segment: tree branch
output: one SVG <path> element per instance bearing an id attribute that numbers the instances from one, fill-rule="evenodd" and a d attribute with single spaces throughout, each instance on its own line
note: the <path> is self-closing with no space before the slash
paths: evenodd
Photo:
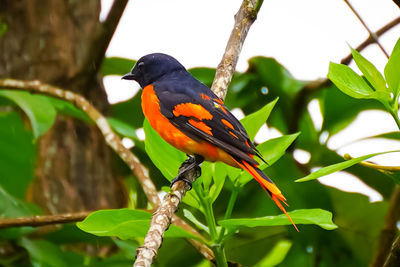
<path id="1" fill-rule="evenodd" d="M 388 211 L 386 217 L 384 226 L 381 230 L 379 238 L 379 241 L 376 252 L 371 262 L 371 267 L 378 267 L 388 264 L 389 259 L 385 262 L 386 256 L 392 257 L 391 262 L 396 254 L 396 250 L 391 253 L 392 244 L 395 239 L 397 232 L 397 223 L 400 213 L 399 205 L 400 201 L 400 186 L 396 185 L 394 189 L 391 197 Z M 387 265 L 390 266 L 395 266 L 393 265 Z M 392 245 L 395 246 L 395 244 Z"/>
<path id="2" fill-rule="evenodd" d="M 234 26 L 229 39 L 222 59 L 218 66 L 211 89 L 214 93 L 222 99 L 225 99 L 226 94 L 237 64 L 240 53 L 248 32 L 251 26 L 256 19 L 259 10 L 263 1 L 248 0 L 244 0 L 238 12 L 236 13 Z"/>
<path id="3" fill-rule="evenodd" d="M 87 114 L 96 124 L 99 129 L 102 133 L 106 142 L 120 157 L 128 166 L 139 181 L 150 203 L 156 208 L 160 205 L 160 200 L 156 188 L 149 175 L 149 171 L 130 150 L 124 147 L 119 137 L 113 132 L 106 119 L 102 114 L 81 95 L 46 84 L 44 84 L 39 81 L 22 81 L 10 79 L 0 79 L 0 88 L 29 91 L 35 93 L 45 94 L 65 100 L 72 103 Z M 189 240 L 202 254 L 207 260 L 214 260 L 214 254 L 208 247 L 196 240 Z M 175 216 L 174 219 L 175 224 L 178 225 L 187 231 L 193 234 L 202 237 L 198 232 L 179 217 Z"/>
<path id="4" fill-rule="evenodd" d="M 179 180 L 172 187 L 170 193 L 166 194 L 161 204 L 153 214 L 150 227 L 145 238 L 142 246 L 137 249 L 137 254 L 134 266 L 146 266 L 150 267 L 154 258 L 157 256 L 158 250 L 161 245 L 164 232 L 168 229 L 172 218 L 179 205 L 190 186 L 185 181 Z M 185 177 L 190 179 L 193 183 L 200 175 L 200 166 L 190 170 Z M 182 169 L 186 166 L 184 162 L 180 168 Z"/>
<path id="5" fill-rule="evenodd" d="M 118 24 L 125 8 L 127 4 L 128 0 L 114 0 L 111 8 L 106 18 L 103 22 L 98 24 L 97 28 L 89 42 L 87 46 L 86 56 L 83 61 L 81 68 L 81 73 L 86 76 L 89 72 L 90 77 L 96 77 L 93 74 L 97 73 L 100 68 L 107 49 L 110 42 Z"/>
<path id="6" fill-rule="evenodd" d="M 0 229 L 4 228 L 15 227 L 30 226 L 35 227 L 54 224 L 60 224 L 81 221 L 87 217 L 92 211 L 85 211 L 83 212 L 75 213 L 59 214 L 53 215 L 35 216 L 31 217 L 11 218 L 4 218 L 0 219 Z"/>
<path id="7" fill-rule="evenodd" d="M 244 0 L 235 17 L 235 23 L 229 39 L 221 62 L 218 66 L 211 90 L 218 95 L 221 99 L 225 98 L 229 84 L 234 73 L 241 49 L 247 35 L 248 31 L 255 20 L 263 0 Z M 161 245 L 164 232 L 168 227 L 171 221 L 172 214 L 174 214 L 186 192 L 190 189 L 189 185 L 182 181 L 178 181 L 172 186 L 171 191 L 164 198 L 161 205 L 153 215 L 151 225 L 143 244 L 137 251 L 137 257 L 134 266 L 138 267 L 143 266 L 147 267 L 151 266 L 153 260 L 157 255 L 158 250 Z M 200 175 L 199 166 L 185 173 L 185 179 L 194 182 Z M 185 163 L 180 166 L 180 170 L 184 169 Z"/>
<path id="8" fill-rule="evenodd" d="M 388 59 L 389 57 L 389 55 L 388 54 L 380 43 L 376 34 L 372 32 L 368 26 L 367 26 L 365 22 L 358 13 L 353 7 L 348 0 L 344 0 L 345 2 L 352 11 L 356 16 L 364 27 L 368 32 L 370 36 L 371 37 L 372 37 L 374 41 L 379 47 L 385 55 Z"/>
<path id="9" fill-rule="evenodd" d="M 400 0 L 393 0 L 393 1 L 400 9 Z"/>
<path id="10" fill-rule="evenodd" d="M 375 36 L 379 37 L 400 23 L 400 17 L 398 17 L 396 18 L 387 24 L 385 25 L 374 33 Z M 367 39 L 358 46 L 357 45 L 356 50 L 360 52 L 361 51 L 371 44 L 375 42 L 374 38 L 370 35 Z M 348 65 L 352 59 L 352 54 L 350 53 L 349 55 L 342 59 L 340 63 L 343 64 Z"/>

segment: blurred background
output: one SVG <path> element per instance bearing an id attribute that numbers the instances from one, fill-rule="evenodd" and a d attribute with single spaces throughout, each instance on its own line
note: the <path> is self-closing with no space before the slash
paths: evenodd
<path id="1" fill-rule="evenodd" d="M 373 153 L 400 149 L 399 129 L 390 115 L 378 101 L 350 98 L 326 79 L 330 61 L 338 63 L 350 54 L 350 46 L 355 48 L 368 39 L 369 33 L 345 2 L 340 0 L 308 1 L 271 0 L 265 1 L 246 39 L 225 103 L 240 120 L 279 98 L 267 121 L 255 137 L 256 144 L 263 144 L 267 140 L 302 132 L 277 162 L 264 170 L 282 190 L 290 203 L 290 209 L 322 209 L 332 212 L 337 229 L 330 231 L 314 225 L 301 226 L 300 234 L 286 226 L 244 228 L 227 239 L 225 246 L 227 258 L 235 266 L 382 266 L 382 253 L 391 243 L 382 246 L 385 230 L 394 238 L 399 230 L 398 200 L 393 192 L 400 180 L 398 171 L 385 172 L 359 164 L 345 170 L 305 183 L 293 182 L 322 167 L 341 162 L 345 154 L 355 157 Z M 140 85 L 121 80 L 121 76 L 129 71 L 141 56 L 155 52 L 162 52 L 174 56 L 198 79 L 210 86 L 233 26 L 234 16 L 242 2 L 238 0 L 201 1 L 163 0 L 112 1 L 108 0 L 67 1 L 59 0 L 0 0 L 0 79 L 39 80 L 82 95 L 104 114 L 127 148 L 131 150 L 149 170 L 150 175 L 159 191 L 169 185 L 163 170 L 145 148 L 145 133 L 140 103 Z M 68 102 L 50 97 L 1 88 L 0 93 L 0 228 L 3 219 L 40 215 L 87 213 L 94 210 L 126 207 L 145 210 L 151 208 L 140 184 L 118 155 L 108 147 L 96 126 L 86 114 Z M 142 235 L 127 241 L 112 237 L 99 237 L 83 232 L 72 223 L 60 224 L 54 222 L 44 227 L 9 227 L 0 230 L 0 266 L 132 266 L 134 251 L 143 241 Z M 351 4 L 373 33 L 387 26 L 377 39 L 389 56 L 400 36 L 400 10 L 397 1 L 351 0 Z M 232 218 L 250 218 L 281 214 L 278 209 L 253 180 L 241 189 L 232 213 Z M 194 248 L 182 238 L 166 238 L 154 266 L 211 266 Z M 235 184 L 227 177 L 215 194 L 213 209 L 217 220 L 222 219 Z M 188 198 L 177 214 L 207 237 L 206 231 L 198 226 L 206 223 L 201 210 Z M 382 74 L 388 59 L 375 42 L 360 51 Z M 400 166 L 399 153 L 390 153 L 371 158 L 374 163 L 385 166 Z M 352 60 L 348 66 L 361 74 Z"/>

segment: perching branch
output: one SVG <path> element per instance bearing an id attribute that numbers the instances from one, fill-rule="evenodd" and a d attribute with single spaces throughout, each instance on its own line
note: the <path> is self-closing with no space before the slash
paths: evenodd
<path id="1" fill-rule="evenodd" d="M 149 201 L 156 209 L 160 204 L 160 200 L 156 188 L 149 175 L 149 171 L 130 150 L 124 147 L 119 137 L 113 132 L 106 119 L 102 114 L 81 95 L 56 87 L 36 81 L 24 81 L 9 79 L 0 79 L 0 88 L 7 89 L 11 89 L 29 91 L 33 93 L 39 93 L 48 95 L 62 99 L 72 103 L 87 114 L 96 124 L 99 129 L 102 133 L 106 142 L 120 157 L 128 166 L 132 170 L 133 174 L 137 177 Z M 214 258 L 213 252 L 206 246 L 196 240 L 189 240 L 202 254 L 206 259 L 211 260 Z M 173 222 L 194 235 L 201 236 L 198 232 L 184 221 L 178 217 L 174 215 Z"/>
<path id="2" fill-rule="evenodd" d="M 150 227 L 145 238 L 142 246 L 137 249 L 137 254 L 134 266 L 151 266 L 153 258 L 157 256 L 158 250 L 161 245 L 164 233 L 168 228 L 171 223 L 171 219 L 173 216 L 184 196 L 191 187 L 186 182 L 179 180 L 171 187 L 172 193 L 167 193 L 158 209 L 153 214 Z M 200 176 L 200 167 L 196 166 L 196 168 L 190 170 L 185 178 L 193 182 Z M 180 168 L 182 169 L 186 166 L 184 162 Z"/>
<path id="3" fill-rule="evenodd" d="M 218 66 L 211 89 L 214 93 L 222 99 L 225 99 L 228 87 L 233 76 L 244 41 L 251 26 L 256 19 L 258 11 L 261 7 L 263 1 L 249 0 L 244 0 L 238 12 L 236 13 L 234 26 L 229 39 L 222 59 Z"/>
<path id="4" fill-rule="evenodd" d="M 247 35 L 248 31 L 255 20 L 263 0 L 244 0 L 239 10 L 235 16 L 235 23 L 221 62 L 218 66 L 211 90 L 222 99 L 226 97 L 227 90 L 235 70 L 241 49 Z M 162 237 L 165 231 L 168 227 L 171 221 L 171 217 L 178 207 L 185 194 L 190 187 L 184 181 L 178 181 L 172 186 L 171 191 L 164 198 L 161 205 L 153 215 L 151 225 L 146 237 L 143 245 L 137 251 L 137 258 L 134 266 L 138 267 L 143 266 L 147 267 L 151 266 L 153 260 L 157 255 L 158 250 L 162 242 Z M 185 173 L 185 179 L 194 182 L 200 175 L 199 166 Z M 180 170 L 185 167 L 185 163 L 181 165 Z"/>
<path id="5" fill-rule="evenodd" d="M 15 227 L 30 226 L 35 227 L 47 225 L 58 224 L 68 223 L 82 221 L 92 212 L 86 211 L 83 212 L 75 213 L 60 214 L 52 215 L 34 216 L 30 217 L 12 218 L 4 218 L 0 219 L 0 229 L 4 228 Z"/>

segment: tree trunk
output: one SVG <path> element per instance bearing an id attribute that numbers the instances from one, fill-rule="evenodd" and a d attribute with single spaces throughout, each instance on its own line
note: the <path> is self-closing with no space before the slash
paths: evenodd
<path id="1" fill-rule="evenodd" d="M 87 98 L 103 113 L 107 113 L 108 104 L 101 77 L 97 72 L 85 69 L 85 61 L 91 51 L 91 44 L 99 24 L 100 0 L 71 1 L 63 0 L 0 0 L 0 14 L 1 18 L 8 28 L 5 34 L 0 37 L 0 77 L 8 77 L 27 80 L 37 79 L 81 94 Z M 35 179 L 31 187 L 29 198 L 44 209 L 46 213 L 55 213 L 121 207 L 126 202 L 123 184 L 112 176 L 110 159 L 111 151 L 106 145 L 102 136 L 95 126 L 89 126 L 83 122 L 68 117 L 58 116 L 54 126 L 39 140 Z"/>

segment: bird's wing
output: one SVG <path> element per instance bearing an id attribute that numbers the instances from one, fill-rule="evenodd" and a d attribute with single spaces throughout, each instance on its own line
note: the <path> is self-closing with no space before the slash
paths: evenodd
<path id="1" fill-rule="evenodd" d="M 157 86 L 155 86 L 155 91 L 160 101 L 160 109 L 162 114 L 174 125 L 185 134 L 196 141 L 204 140 L 222 149 L 231 155 L 237 158 L 256 165 L 259 165 L 253 158 L 254 155 L 261 157 L 254 145 L 250 140 L 246 131 L 242 125 L 229 111 L 224 105 L 221 99 L 220 99 L 208 89 L 201 92 L 200 90 L 192 91 L 180 92 L 169 90 L 157 90 Z"/>

